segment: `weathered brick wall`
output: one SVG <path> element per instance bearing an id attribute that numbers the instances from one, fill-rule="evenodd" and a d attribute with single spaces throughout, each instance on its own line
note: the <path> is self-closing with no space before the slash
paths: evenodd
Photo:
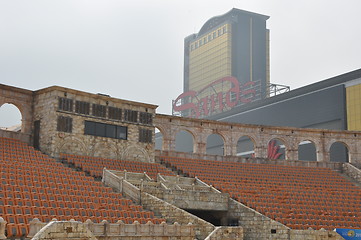
<path id="1" fill-rule="evenodd" d="M 52 87 L 47 89 L 36 92 L 34 106 L 34 120 L 40 120 L 40 149 L 44 152 L 55 157 L 59 156 L 59 153 L 64 153 L 120 159 L 137 161 L 154 162 L 154 134 L 150 143 L 143 143 L 139 141 L 139 128 L 150 130 L 154 132 L 154 128 L 152 124 L 144 124 L 139 122 L 139 112 L 146 112 L 155 115 L 155 106 L 141 103 L 137 103 L 93 94 L 86 93 L 74 90 L 57 87 Z M 84 135 L 85 121 L 90 121 L 94 122 L 127 127 L 127 140 L 96 136 Z M 113 120 L 108 118 L 107 114 L 105 118 L 92 116 L 92 104 L 99 104 L 108 107 L 114 107 L 122 109 L 124 117 L 124 109 L 138 111 L 138 122 L 133 122 L 125 121 L 123 116 L 122 120 Z M 68 117 L 72 118 L 72 133 L 57 131 L 57 122 L 58 116 Z M 90 104 L 90 114 L 88 115 L 75 113 L 75 101 L 82 101 Z M 73 100 L 73 108 L 72 112 L 59 110 L 58 105 L 59 97 L 61 97 Z"/>

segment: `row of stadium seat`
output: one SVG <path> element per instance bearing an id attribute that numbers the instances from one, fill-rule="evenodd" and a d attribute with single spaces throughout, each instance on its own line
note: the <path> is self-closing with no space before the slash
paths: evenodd
<path id="1" fill-rule="evenodd" d="M 62 164 L 17 140 L 0 138 L 0 217 L 3 217 L 8 223 L 6 227 L 7 231 L 7 237 L 19 237 L 26 236 L 29 230 L 29 223 L 33 218 L 37 218 L 43 222 L 47 222 L 54 218 L 61 220 L 68 220 L 73 219 L 83 221 L 87 219 L 97 222 L 104 220 L 114 223 L 119 220 L 129 223 L 136 221 L 143 223 L 150 221 L 154 223 L 161 223 L 164 219 L 155 217 L 153 212 L 145 211 L 141 206 L 133 204 L 131 200 L 123 198 L 121 194 L 113 192 L 111 188 L 103 186 L 102 182 L 96 181 L 91 177 L 86 176 L 84 172 L 79 171 L 66 167 Z"/>
<path id="2" fill-rule="evenodd" d="M 299 229 L 306 229 L 310 227 L 317 229 L 323 228 L 331 230 L 337 227 L 342 228 L 361 228 L 361 189 L 335 172 L 330 169 L 324 168 L 298 167 L 274 165 L 269 164 L 242 163 L 171 157 L 160 157 L 161 161 L 190 176 L 196 176 L 206 183 L 210 184 L 224 192 L 228 192 L 231 197 L 244 204 L 259 211 L 263 214 L 284 224 L 292 228 Z"/>

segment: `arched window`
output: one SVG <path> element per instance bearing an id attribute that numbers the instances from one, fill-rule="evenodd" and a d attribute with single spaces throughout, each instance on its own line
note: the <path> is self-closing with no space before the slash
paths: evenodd
<path id="1" fill-rule="evenodd" d="M 298 148 L 298 160 L 311 161 L 317 161 L 316 147 L 314 143 L 311 141 L 306 140 L 299 143 Z"/>
<path id="2" fill-rule="evenodd" d="M 187 131 L 183 130 L 176 134 L 176 140 L 175 146 L 176 144 L 175 151 L 182 152 L 194 153 L 193 152 L 194 146 L 193 141 L 194 143 L 192 134 Z"/>
<path id="3" fill-rule="evenodd" d="M 239 138 L 237 144 L 237 156 L 245 157 L 246 158 L 250 158 L 254 157 L 254 152 L 255 154 L 254 147 L 254 142 L 250 137 L 246 136 L 243 136 Z"/>
<path id="4" fill-rule="evenodd" d="M 224 142 L 222 137 L 218 134 L 212 134 L 208 136 L 207 140 L 206 153 L 208 154 L 215 155 L 219 155 L 223 156 L 224 154 Z"/>
<path id="5" fill-rule="evenodd" d="M 159 129 L 157 128 L 155 128 L 155 149 L 158 150 L 163 150 L 163 135 Z"/>
<path id="6" fill-rule="evenodd" d="M 285 151 L 286 153 L 285 145 L 283 141 L 279 139 L 272 139 L 268 144 L 268 159 L 285 159 Z"/>
<path id="7" fill-rule="evenodd" d="M 21 132 L 22 124 L 22 115 L 20 111 L 15 105 L 6 103 L 0 107 L 0 127 L 1 129 L 10 131 Z"/>
<path id="8" fill-rule="evenodd" d="M 341 142 L 336 142 L 332 144 L 330 148 L 330 161 L 333 162 L 349 162 L 349 153 L 347 145 Z"/>

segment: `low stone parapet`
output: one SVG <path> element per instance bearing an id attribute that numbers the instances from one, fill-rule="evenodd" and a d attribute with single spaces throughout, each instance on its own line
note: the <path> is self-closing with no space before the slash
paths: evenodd
<path id="1" fill-rule="evenodd" d="M 49 223 L 43 223 L 36 219 L 32 220 L 30 223 L 30 229 L 28 238 L 33 238 L 34 240 L 43 239 L 49 239 L 48 236 L 54 236 L 50 239 L 68 239 L 72 236 L 78 236 L 82 239 L 118 239 L 120 238 L 125 240 L 130 239 L 173 239 L 173 238 L 185 240 L 189 240 L 194 239 L 194 226 L 191 224 L 181 225 L 175 222 L 174 224 L 169 225 L 164 222 L 160 224 L 153 224 L 151 221 L 145 224 L 141 224 L 136 221 L 131 224 L 126 224 L 120 220 L 116 223 L 110 223 L 105 220 L 100 223 L 93 223 L 90 219 L 83 223 L 71 220 L 72 221 L 57 221 L 56 219 Z M 57 236 L 60 238 L 53 238 Z"/>

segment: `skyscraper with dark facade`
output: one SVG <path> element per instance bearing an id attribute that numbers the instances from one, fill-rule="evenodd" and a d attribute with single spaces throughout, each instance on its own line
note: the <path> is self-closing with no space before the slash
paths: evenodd
<path id="1" fill-rule="evenodd" d="M 202 27 L 199 32 L 186 37 L 184 43 L 184 93 L 177 98 L 174 105 L 174 110 L 180 110 L 182 115 L 200 117 L 205 117 L 227 111 L 236 106 L 249 102 L 266 98 L 269 93 L 269 31 L 266 27 L 267 16 L 238 9 L 233 9 L 223 15 L 214 17 L 208 20 Z"/>

